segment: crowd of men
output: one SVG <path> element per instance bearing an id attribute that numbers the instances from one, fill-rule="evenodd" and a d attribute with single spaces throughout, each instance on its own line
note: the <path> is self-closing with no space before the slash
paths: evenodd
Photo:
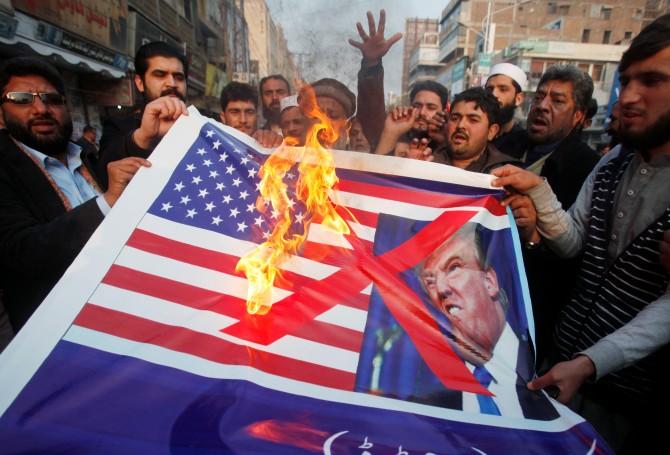
<path id="1" fill-rule="evenodd" d="M 670 323 L 670 187 L 670 15 L 663 16 L 642 30 L 620 61 L 621 91 L 608 131 L 613 140 L 602 157 L 583 142 L 582 131 L 593 116 L 593 80 L 573 65 L 558 65 L 547 68 L 533 94 L 524 128 L 515 113 L 523 103 L 529 86 L 525 72 L 509 62 L 494 65 L 484 87 L 470 88 L 451 97 L 445 86 L 433 81 L 417 82 L 410 93 L 410 105 L 385 110 L 383 58 L 402 35 L 384 36 L 385 18 L 383 10 L 377 23 L 368 12 L 368 29 L 357 23 L 360 41 L 349 40 L 363 55 L 358 78 L 358 96 L 336 79 L 326 78 L 311 83 L 319 107 L 340 129 L 334 148 L 424 160 L 496 176 L 494 185 L 506 188 L 505 205 L 511 206 L 524 246 L 524 257 L 536 322 L 538 375 L 527 387 L 531 390 L 545 389 L 589 419 L 615 448 L 625 454 L 662 448 L 662 425 L 669 421 L 653 412 L 669 402 L 662 388 L 669 359 Z M 88 127 L 77 144 L 71 142 L 72 128 L 63 79 L 55 67 L 36 57 L 14 57 L 0 66 L 0 258 L 4 335 L 20 330 L 111 209 L 139 168 L 149 166 L 152 150 L 181 115 L 189 115 L 186 106 L 188 63 L 182 52 L 160 41 L 141 46 L 135 58 L 135 84 L 145 102 L 130 115 L 106 119 L 98 151 L 95 129 Z M 220 121 L 268 147 L 277 147 L 285 140 L 302 146 L 313 120 L 288 80 L 280 75 L 269 75 L 256 86 L 231 81 L 220 94 Z"/>

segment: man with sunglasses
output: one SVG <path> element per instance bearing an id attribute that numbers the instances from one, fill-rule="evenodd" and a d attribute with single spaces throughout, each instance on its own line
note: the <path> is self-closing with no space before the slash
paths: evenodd
<path id="1" fill-rule="evenodd" d="M 73 128 L 65 97 L 64 82 L 56 69 L 40 59 L 29 57 L 18 57 L 5 61 L 0 67 L 0 127 L 5 128 L 0 131 L 0 288 L 4 289 L 3 302 L 15 331 L 20 329 L 62 275 L 121 194 L 132 177 L 140 167 L 150 165 L 148 161 L 134 157 L 110 163 L 108 167 L 109 184 L 106 191 L 102 191 L 91 166 L 81 155 L 81 148 L 70 141 Z"/>
<path id="2" fill-rule="evenodd" d="M 187 89 L 188 61 L 181 51 L 164 42 L 157 41 L 148 43 L 140 47 L 135 56 L 135 74 L 134 82 L 137 89 L 143 96 L 144 105 L 128 116 L 111 117 L 105 121 L 100 142 L 100 161 L 98 167 L 103 187 L 107 185 L 105 169 L 109 162 L 132 156 L 147 158 L 160 140 L 182 114 L 187 115 L 187 109 L 185 103 Z"/>

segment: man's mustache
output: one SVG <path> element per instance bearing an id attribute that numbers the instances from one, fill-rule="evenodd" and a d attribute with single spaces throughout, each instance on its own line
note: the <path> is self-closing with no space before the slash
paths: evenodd
<path id="1" fill-rule="evenodd" d="M 451 136 L 452 139 L 456 137 L 457 136 L 461 136 L 465 139 L 467 140 L 469 139 L 469 135 L 468 134 L 465 130 L 459 129 L 457 129 Z"/>
<path id="2" fill-rule="evenodd" d="M 47 113 L 45 114 L 40 114 L 35 116 L 28 120 L 28 126 L 31 127 L 35 124 L 37 123 L 44 122 L 48 122 L 58 124 L 58 122 L 51 114 Z"/>
<path id="3" fill-rule="evenodd" d="M 183 101 L 184 97 L 177 89 L 177 88 L 172 87 L 174 88 L 168 88 L 162 91 L 160 95 L 162 98 L 162 96 L 166 96 L 173 95 L 177 97 L 181 100 Z"/>

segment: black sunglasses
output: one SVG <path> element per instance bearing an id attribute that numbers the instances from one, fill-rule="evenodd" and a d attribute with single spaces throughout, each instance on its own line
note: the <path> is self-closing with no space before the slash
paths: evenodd
<path id="1" fill-rule="evenodd" d="M 7 102 L 18 105 L 30 105 L 34 103 L 35 97 L 39 97 L 42 102 L 46 105 L 61 105 L 65 104 L 65 97 L 59 93 L 55 92 L 44 92 L 40 93 L 32 92 L 9 92 L 1 98 L 0 104 Z"/>

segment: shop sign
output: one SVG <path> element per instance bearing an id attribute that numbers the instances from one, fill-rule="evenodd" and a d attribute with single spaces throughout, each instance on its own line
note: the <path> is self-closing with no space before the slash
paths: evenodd
<path id="1" fill-rule="evenodd" d="M 14 8 L 63 29 L 76 34 L 90 41 L 124 54 L 128 53 L 127 44 L 127 25 L 128 11 L 127 0 L 12 0 Z"/>

